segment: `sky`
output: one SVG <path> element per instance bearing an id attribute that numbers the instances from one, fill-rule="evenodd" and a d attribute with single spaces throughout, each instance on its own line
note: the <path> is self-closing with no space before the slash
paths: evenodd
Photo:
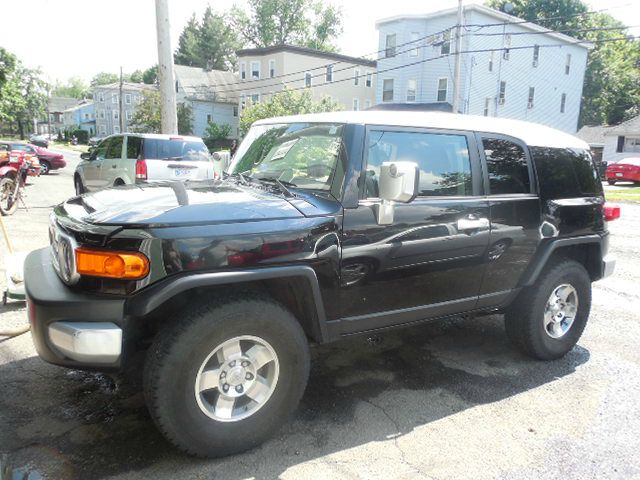
<path id="1" fill-rule="evenodd" d="M 157 52 L 155 26 L 155 1 L 149 0 L 2 0 L 2 17 L 13 21 L 5 21 L 0 29 L 0 46 L 17 55 L 27 67 L 39 67 L 48 81 L 65 80 L 75 75 L 89 81 L 97 72 L 104 71 L 117 73 L 122 65 L 124 72 L 147 68 L 157 62 Z M 329 0 L 335 5 L 342 7 L 344 32 L 337 41 L 338 48 L 343 54 L 359 56 L 377 51 L 378 39 L 375 23 L 377 19 L 403 14 L 418 14 L 456 7 L 457 0 Z M 193 12 L 200 17 L 209 2 L 220 13 L 229 9 L 233 4 L 246 5 L 246 0 L 169 0 L 172 46 L 175 50 L 181 30 Z M 640 36 L 640 0 L 586 0 L 593 10 L 607 9 L 609 13 L 633 28 L 630 33 Z M 483 3 L 482 0 L 464 0 L 464 3 Z"/>

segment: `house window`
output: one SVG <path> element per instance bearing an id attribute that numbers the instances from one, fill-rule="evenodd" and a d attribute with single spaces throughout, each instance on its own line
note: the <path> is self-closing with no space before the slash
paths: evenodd
<path id="1" fill-rule="evenodd" d="M 260 79 L 260 62 L 256 61 L 252 62 L 251 63 L 251 78 L 254 79 Z"/>
<path id="2" fill-rule="evenodd" d="M 506 81 L 502 81 L 500 82 L 499 99 L 499 104 L 502 105 L 505 103 L 506 97 Z"/>
<path id="3" fill-rule="evenodd" d="M 418 43 L 420 36 L 419 32 L 412 32 L 410 36 L 410 41 L 412 48 L 409 52 L 409 57 L 418 57 L 419 51 L 419 45 Z"/>
<path id="4" fill-rule="evenodd" d="M 357 86 L 359 85 L 360 71 L 359 69 L 355 69 L 354 72 L 354 85 Z"/>
<path id="5" fill-rule="evenodd" d="M 624 144 L 623 151 L 625 152 L 636 153 L 640 153 L 640 137 L 623 137 L 624 139 Z"/>
<path id="6" fill-rule="evenodd" d="M 494 58 L 494 51 L 491 51 L 490 54 L 488 66 L 488 70 L 489 72 L 493 72 Z"/>
<path id="7" fill-rule="evenodd" d="M 100 102 L 104 102 L 104 94 L 105 93 L 101 92 L 99 93 L 98 94 L 98 101 Z"/>
<path id="8" fill-rule="evenodd" d="M 115 134 L 119 134 L 120 132 L 120 127 L 118 125 L 114 125 L 113 128 L 113 133 Z"/>
<path id="9" fill-rule="evenodd" d="M 448 80 L 446 77 L 444 77 L 439 79 L 438 80 L 437 97 L 437 101 L 440 102 L 446 102 L 447 98 Z"/>
<path id="10" fill-rule="evenodd" d="M 112 104 L 117 104 L 119 100 L 118 94 L 112 94 Z"/>
<path id="11" fill-rule="evenodd" d="M 510 54 L 510 50 L 509 48 L 505 48 L 503 52 L 503 59 L 505 60 L 509 60 Z"/>
<path id="12" fill-rule="evenodd" d="M 240 65 L 240 76 L 242 80 L 246 79 L 246 64 L 245 62 L 241 62 Z"/>
<path id="13" fill-rule="evenodd" d="M 306 72 L 304 78 L 304 86 L 307 87 L 311 87 L 312 85 L 312 76 L 310 72 Z"/>
<path id="14" fill-rule="evenodd" d="M 260 93 L 252 93 L 251 96 L 251 101 L 254 105 L 255 104 L 260 102 Z"/>
<path id="15" fill-rule="evenodd" d="M 235 105 L 233 107 L 233 115 L 234 117 L 238 117 L 238 107 L 239 106 Z"/>
<path id="16" fill-rule="evenodd" d="M 359 109 L 359 100 L 358 98 L 354 98 L 353 101 L 353 109 L 354 111 L 358 111 Z"/>
<path id="17" fill-rule="evenodd" d="M 570 71 L 571 59 L 571 54 L 567 54 L 566 58 L 565 69 L 565 75 L 569 75 Z"/>
<path id="18" fill-rule="evenodd" d="M 534 68 L 538 66 L 539 60 L 539 53 L 540 49 L 539 45 L 535 45 L 533 49 L 533 58 L 532 65 Z"/>
<path id="19" fill-rule="evenodd" d="M 85 113 L 84 115 L 84 119 L 87 120 L 89 120 L 90 116 L 88 113 Z"/>
<path id="20" fill-rule="evenodd" d="M 101 109 L 98 111 L 98 115 L 100 119 L 105 119 L 105 111 L 102 109 Z"/>
<path id="21" fill-rule="evenodd" d="M 562 93 L 561 98 L 560 109 L 560 113 L 565 113 L 566 101 L 566 93 Z"/>
<path id="22" fill-rule="evenodd" d="M 129 121 L 131 120 L 133 115 L 131 110 L 127 110 L 125 113 L 125 117 L 127 121 Z"/>
<path id="23" fill-rule="evenodd" d="M 485 116 L 489 116 L 490 112 L 491 101 L 491 97 L 486 97 L 484 102 L 484 106 L 483 115 Z"/>
<path id="24" fill-rule="evenodd" d="M 394 95 L 394 80 L 392 79 L 384 79 L 383 82 L 383 90 L 382 101 L 385 102 L 389 102 L 393 101 Z"/>
<path id="25" fill-rule="evenodd" d="M 244 109 L 246 105 L 245 99 L 245 95 L 241 93 L 239 101 L 240 107 L 242 109 Z"/>
<path id="26" fill-rule="evenodd" d="M 212 116 L 211 114 L 207 114 L 206 119 L 207 117 L 207 124 L 210 124 L 212 121 Z"/>
<path id="27" fill-rule="evenodd" d="M 396 34 L 387 34 L 386 36 L 385 51 L 385 57 L 387 58 L 394 57 L 396 54 Z"/>
<path id="28" fill-rule="evenodd" d="M 276 65 L 275 59 L 271 59 L 270 61 L 269 59 L 269 74 L 270 78 L 274 78 L 276 74 L 275 73 L 275 63 Z"/>
<path id="29" fill-rule="evenodd" d="M 408 79 L 407 84 L 406 101 L 411 102 L 415 102 L 416 100 L 416 90 L 417 80 L 415 79 Z"/>
<path id="30" fill-rule="evenodd" d="M 131 94 L 127 93 L 126 95 L 125 93 L 125 104 L 130 105 L 132 99 Z"/>
<path id="31" fill-rule="evenodd" d="M 333 65 L 327 65 L 326 70 L 326 79 L 325 77 L 326 82 L 333 82 Z"/>
<path id="32" fill-rule="evenodd" d="M 366 74 L 366 78 L 365 85 L 367 87 L 371 87 L 372 85 L 372 74 L 371 72 L 367 72 Z"/>
<path id="33" fill-rule="evenodd" d="M 371 107 L 371 100 L 367 100 L 369 99 L 365 100 L 365 108 L 367 108 L 367 109 Z"/>
<path id="34" fill-rule="evenodd" d="M 115 110 L 111 113 L 113 114 L 113 119 L 115 120 L 119 120 L 119 111 L 117 110 Z"/>
<path id="35" fill-rule="evenodd" d="M 535 91 L 535 87 L 529 87 L 528 102 L 527 107 L 528 109 L 532 109 L 534 105 L 534 99 Z"/>
<path id="36" fill-rule="evenodd" d="M 446 55 L 450 54 L 451 46 L 450 37 L 451 39 L 451 32 L 452 31 L 448 30 L 443 34 L 443 41 L 441 45 L 441 55 Z"/>
<path id="37" fill-rule="evenodd" d="M 100 135 L 106 135 L 106 126 L 104 125 L 100 125 L 98 131 Z"/>

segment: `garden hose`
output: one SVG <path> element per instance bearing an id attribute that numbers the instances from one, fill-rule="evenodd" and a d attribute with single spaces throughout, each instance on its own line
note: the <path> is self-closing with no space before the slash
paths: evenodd
<path id="1" fill-rule="evenodd" d="M 6 337 L 11 338 L 19 336 L 26 333 L 30 330 L 30 325 L 26 325 L 21 327 L 20 327 L 10 330 L 0 330 L 0 337 Z"/>

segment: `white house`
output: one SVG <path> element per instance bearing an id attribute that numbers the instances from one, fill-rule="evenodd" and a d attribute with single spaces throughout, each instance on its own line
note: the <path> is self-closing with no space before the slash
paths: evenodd
<path id="1" fill-rule="evenodd" d="M 174 65 L 176 96 L 177 103 L 186 103 L 192 107 L 193 123 L 193 134 L 201 137 L 206 136 L 206 130 L 210 122 L 222 125 L 227 124 L 231 127 L 230 138 L 238 138 L 238 94 L 233 91 L 237 86 L 238 79 L 234 73 L 220 70 L 206 70 L 201 68 L 178 65 Z"/>
<path id="2" fill-rule="evenodd" d="M 604 134 L 604 140 L 603 161 L 610 163 L 615 162 L 632 157 L 640 158 L 640 115 L 618 125 L 605 129 Z"/>
<path id="3" fill-rule="evenodd" d="M 459 96 L 459 112 L 471 114 L 512 118 L 540 123 L 571 133 L 576 133 L 589 44 L 484 6 L 472 4 L 464 6 L 461 45 L 461 66 Z M 380 55 L 377 65 L 377 82 L 376 99 L 378 103 L 453 103 L 457 9 L 450 9 L 423 15 L 401 15 L 377 21 Z"/>
<path id="4" fill-rule="evenodd" d="M 374 104 L 376 83 L 375 78 L 376 61 L 303 47 L 288 45 L 278 45 L 273 47 L 244 49 L 237 52 L 239 67 L 240 86 L 237 90 L 240 94 L 240 106 L 248 102 L 256 103 L 266 99 L 273 94 L 282 91 L 284 87 L 297 90 L 310 87 L 313 97 L 318 100 L 328 96 L 348 110 L 358 110 L 370 107 Z"/>

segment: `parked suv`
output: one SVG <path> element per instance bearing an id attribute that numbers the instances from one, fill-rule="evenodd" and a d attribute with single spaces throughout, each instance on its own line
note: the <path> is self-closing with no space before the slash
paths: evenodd
<path id="1" fill-rule="evenodd" d="M 574 347 L 586 326 L 591 304 L 591 283 L 612 273 L 615 261 L 609 254 L 607 221 L 619 216 L 619 209 L 605 206 L 602 187 L 586 143 L 570 135 L 538 125 L 502 119 L 434 113 L 384 111 L 326 113 L 256 121 L 239 148 L 224 179 L 206 182 L 161 182 L 74 197 L 54 209 L 50 227 L 51 247 L 31 252 L 26 261 L 25 276 L 29 315 L 36 347 L 43 360 L 66 367 L 105 370 L 131 369 L 137 354 L 145 351 L 144 388 L 149 411 L 163 434 L 180 449 L 198 456 L 225 455 L 253 447 L 272 435 L 295 408 L 304 391 L 309 373 L 309 344 L 331 342 L 350 336 L 452 316 L 504 312 L 506 332 L 516 347 L 537 360 L 558 359 Z"/>
<path id="2" fill-rule="evenodd" d="M 108 187 L 162 180 L 202 180 L 214 178 L 214 166 L 206 146 L 200 137 L 194 137 L 146 134 L 127 134 L 115 134 L 104 139 L 89 153 L 84 152 L 74 174 L 74 183 L 77 194 L 103 189 Z"/>

